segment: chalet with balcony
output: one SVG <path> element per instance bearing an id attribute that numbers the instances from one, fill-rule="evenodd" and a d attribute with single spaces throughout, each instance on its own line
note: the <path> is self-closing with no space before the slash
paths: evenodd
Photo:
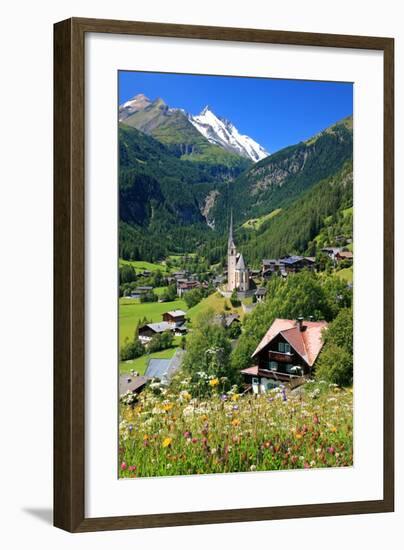
<path id="1" fill-rule="evenodd" d="M 302 384 L 311 376 L 317 359 L 323 346 L 322 331 L 327 328 L 327 321 L 309 321 L 299 318 L 298 320 L 284 319 L 276 319 L 258 345 L 252 356 L 255 365 L 241 371 L 247 389 L 251 388 L 254 393 L 264 393 L 268 390 L 281 384 L 285 384 L 292 388 Z"/>

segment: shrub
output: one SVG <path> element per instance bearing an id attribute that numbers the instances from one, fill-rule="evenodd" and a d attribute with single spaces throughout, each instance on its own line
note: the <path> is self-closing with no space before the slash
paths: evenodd
<path id="1" fill-rule="evenodd" d="M 316 378 L 325 380 L 343 386 L 351 385 L 353 381 L 353 323 L 352 308 L 345 308 L 340 311 L 335 319 L 329 326 L 328 330 L 324 332 L 323 336 L 325 344 L 316 366 Z"/>
<path id="2" fill-rule="evenodd" d="M 230 301 L 233 307 L 238 307 L 242 304 L 241 303 L 238 297 L 236 289 L 233 289 L 230 299 Z"/>
<path id="3" fill-rule="evenodd" d="M 123 361 L 134 359 L 141 356 L 144 352 L 144 348 L 136 336 L 131 342 L 127 337 L 125 340 L 124 344 L 120 350 L 120 360 Z"/>
<path id="4" fill-rule="evenodd" d="M 170 348 L 172 345 L 174 336 L 172 332 L 167 331 L 156 335 L 152 337 L 151 341 L 148 343 L 147 348 L 150 353 L 159 351 Z"/>
<path id="5" fill-rule="evenodd" d="M 140 301 L 141 303 L 152 302 L 157 302 L 158 300 L 158 296 L 152 291 L 150 291 L 140 296 Z"/>

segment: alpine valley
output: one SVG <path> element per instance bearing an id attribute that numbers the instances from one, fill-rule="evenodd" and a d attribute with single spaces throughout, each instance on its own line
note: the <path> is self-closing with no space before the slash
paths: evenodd
<path id="1" fill-rule="evenodd" d="M 171 254 L 199 252 L 210 265 L 224 261 L 227 248 L 227 232 L 231 210 L 239 249 L 251 266 L 259 266 L 262 258 L 294 253 L 315 256 L 319 246 L 328 246 L 339 233 L 352 239 L 352 174 L 353 128 L 351 115 L 309 139 L 270 154 L 251 137 L 242 134 L 233 123 L 219 116 L 208 106 L 198 115 L 189 114 L 183 109 L 170 107 L 160 98 L 152 100 L 140 93 L 119 107 L 119 183 L 120 207 L 119 256 L 125 260 L 161 261 Z"/>

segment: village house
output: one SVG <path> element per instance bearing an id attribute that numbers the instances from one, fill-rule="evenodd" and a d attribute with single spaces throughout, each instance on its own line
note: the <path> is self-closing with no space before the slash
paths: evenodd
<path id="1" fill-rule="evenodd" d="M 181 336 L 187 334 L 187 329 L 185 326 L 185 312 L 181 310 L 173 310 L 162 314 L 162 321 L 160 322 L 146 324 L 139 328 L 138 333 L 139 341 L 144 345 L 150 342 L 154 335 L 166 332 L 173 332 L 174 336 Z"/>
<path id="2" fill-rule="evenodd" d="M 132 374 L 121 374 L 119 380 L 119 395 L 122 396 L 129 392 L 137 395 L 143 390 L 147 383 L 149 379 L 149 377 Z"/>
<path id="3" fill-rule="evenodd" d="M 267 289 L 264 287 L 259 287 L 261 288 L 257 288 L 257 289 L 255 292 L 256 301 L 259 303 L 263 301 L 264 301 L 265 297 L 267 293 Z"/>
<path id="4" fill-rule="evenodd" d="M 341 250 L 336 253 L 335 258 L 337 262 L 343 261 L 345 260 L 351 262 L 353 261 L 353 253 L 349 251 L 345 250 Z"/>
<path id="5" fill-rule="evenodd" d="M 171 323 L 174 327 L 179 326 L 180 326 L 185 323 L 185 317 L 186 313 L 182 310 L 172 310 L 174 311 L 170 311 L 163 313 L 162 317 L 165 322 Z"/>
<path id="6" fill-rule="evenodd" d="M 308 269 L 313 270 L 315 267 L 315 257 L 307 257 L 295 255 L 289 256 L 290 255 L 277 259 L 266 259 L 262 260 L 262 277 L 267 280 L 271 275 L 276 274 L 286 277 L 290 273 L 295 273 L 300 271 L 303 269 Z"/>
<path id="7" fill-rule="evenodd" d="M 133 290 L 130 297 L 133 298 L 139 298 L 143 295 L 147 294 L 153 291 L 153 286 L 139 286 Z"/>
<path id="8" fill-rule="evenodd" d="M 327 321 L 307 321 L 300 317 L 298 320 L 284 319 L 276 319 L 258 345 L 252 356 L 255 365 L 241 371 L 244 378 L 246 389 L 251 389 L 255 393 L 263 393 L 272 388 L 284 384 L 293 388 L 305 382 L 312 374 L 317 359 L 323 346 L 322 331 L 327 328 Z"/>
<path id="9" fill-rule="evenodd" d="M 167 386 L 169 385 L 174 374 L 178 371 L 182 364 L 185 353 L 185 351 L 181 349 L 177 349 L 175 353 L 171 359 L 161 359 L 155 358 L 149 359 L 144 375 L 139 375 L 133 371 L 129 374 L 124 374 L 120 375 L 119 384 L 119 395 L 123 396 L 128 393 L 132 393 L 137 397 L 151 379 L 159 379 L 163 385 Z"/>
<path id="10" fill-rule="evenodd" d="M 196 288 L 199 288 L 201 285 L 201 283 L 195 280 L 180 279 L 178 280 L 177 281 L 177 294 L 180 298 L 181 297 L 187 292 Z"/>
<path id="11" fill-rule="evenodd" d="M 234 324 L 240 324 L 240 315 L 236 313 L 232 314 L 219 314 L 215 316 L 214 322 L 221 325 L 225 328 L 229 328 Z"/>
<path id="12" fill-rule="evenodd" d="M 172 324 L 164 321 L 163 322 L 151 323 L 146 324 L 139 328 L 138 333 L 138 338 L 142 344 L 146 344 L 150 342 L 155 335 L 174 330 Z"/>
<path id="13" fill-rule="evenodd" d="M 182 364 L 185 355 L 185 351 L 179 348 L 171 359 L 165 359 L 155 358 L 149 359 L 149 361 L 145 372 L 145 376 L 147 379 L 156 378 L 160 380 L 162 384 L 168 386 L 174 374 L 178 371 Z"/>

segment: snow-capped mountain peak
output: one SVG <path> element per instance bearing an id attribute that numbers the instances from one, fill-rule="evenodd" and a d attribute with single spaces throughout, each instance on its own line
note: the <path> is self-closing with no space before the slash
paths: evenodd
<path id="1" fill-rule="evenodd" d="M 209 141 L 224 148 L 229 151 L 250 159 L 257 162 L 270 154 L 258 143 L 248 136 L 240 134 L 236 127 L 230 122 L 220 117 L 217 117 L 208 105 L 196 116 L 189 115 L 189 120 L 198 131 Z"/>
<path id="2" fill-rule="evenodd" d="M 144 95 L 145 94 L 140 93 L 119 106 L 119 119 L 121 122 L 137 111 L 143 110 L 152 103 L 150 99 Z"/>

